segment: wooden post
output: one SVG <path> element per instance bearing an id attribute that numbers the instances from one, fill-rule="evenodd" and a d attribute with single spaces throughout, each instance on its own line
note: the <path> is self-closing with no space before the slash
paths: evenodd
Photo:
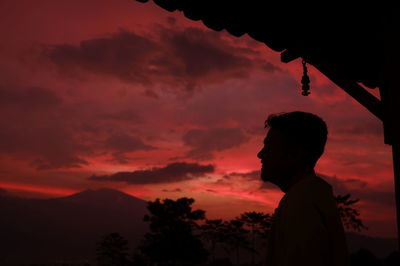
<path id="1" fill-rule="evenodd" d="M 396 209 L 397 221 L 398 241 L 398 249 L 400 252 L 400 145 L 396 144 L 392 144 L 393 159 L 394 177 L 395 189 Z"/>
<path id="2" fill-rule="evenodd" d="M 400 53 L 399 49 L 400 45 L 400 35 L 397 28 L 399 18 L 393 13 L 388 15 L 384 24 L 384 59 L 380 74 L 381 80 L 380 92 L 383 112 L 384 138 L 385 144 L 392 145 L 392 149 L 394 178 L 394 186 L 396 206 L 397 225 L 398 249 L 400 252 L 400 118 L 400 63 Z"/>

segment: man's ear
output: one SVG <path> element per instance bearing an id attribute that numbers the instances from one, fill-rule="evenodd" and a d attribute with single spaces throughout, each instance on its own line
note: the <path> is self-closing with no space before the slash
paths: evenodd
<path id="1" fill-rule="evenodd" d="M 302 147 L 298 145 L 293 145 L 291 149 L 292 156 L 291 157 L 294 161 L 295 159 L 297 163 L 305 163 L 305 158 L 307 155 L 303 147 Z"/>

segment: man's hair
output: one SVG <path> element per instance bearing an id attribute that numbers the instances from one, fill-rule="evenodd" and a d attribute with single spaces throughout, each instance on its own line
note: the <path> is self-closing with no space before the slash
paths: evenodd
<path id="1" fill-rule="evenodd" d="M 290 145 L 297 145 L 303 148 L 306 154 L 305 161 L 313 165 L 314 166 L 323 153 L 327 139 L 328 131 L 326 123 L 321 118 L 316 115 L 309 113 L 298 111 L 290 112 L 274 114 L 269 115 L 269 116 L 265 122 L 265 128 L 274 128 L 279 130 L 283 133 L 285 138 L 287 138 Z"/>

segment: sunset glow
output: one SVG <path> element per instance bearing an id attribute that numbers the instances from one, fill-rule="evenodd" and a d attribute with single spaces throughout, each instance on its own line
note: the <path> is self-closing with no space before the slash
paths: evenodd
<path id="1" fill-rule="evenodd" d="M 232 218 L 245 211 L 260 211 L 272 213 L 284 194 L 274 184 L 263 184 L 259 177 L 260 162 L 257 156 L 265 136 L 264 121 L 270 113 L 299 110 L 315 113 L 328 123 L 329 135 L 325 153 L 317 165 L 316 172 L 333 186 L 334 194 L 350 194 L 361 201 L 356 204 L 363 221 L 370 229 L 363 233 L 370 236 L 396 237 L 394 186 L 390 147 L 383 143 L 382 123 L 363 107 L 310 65 L 311 93 L 307 98 L 301 95 L 301 62 L 296 60 L 288 64 L 280 62 L 280 54 L 245 35 L 237 39 L 225 31 L 217 32 L 206 28 L 202 23 L 188 20 L 179 12 L 169 13 L 152 3 L 142 4 L 132 0 L 40 1 L 6 1 L 0 3 L 1 24 L 0 64 L 0 188 L 19 196 L 49 198 L 69 195 L 86 189 L 106 187 L 113 188 L 143 199 L 191 197 L 196 200 L 195 207 L 203 208 L 209 218 Z"/>

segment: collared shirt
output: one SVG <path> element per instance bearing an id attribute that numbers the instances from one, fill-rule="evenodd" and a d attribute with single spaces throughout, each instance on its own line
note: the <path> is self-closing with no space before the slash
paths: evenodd
<path id="1" fill-rule="evenodd" d="M 343 225 L 340 218 L 337 206 L 332 190 L 332 186 L 324 180 L 315 175 L 308 175 L 293 185 L 286 193 L 275 210 L 275 218 L 272 223 L 271 231 L 269 232 L 266 263 L 267 266 L 293 266 L 297 265 L 312 266 L 350 266 L 349 255 Z"/>

